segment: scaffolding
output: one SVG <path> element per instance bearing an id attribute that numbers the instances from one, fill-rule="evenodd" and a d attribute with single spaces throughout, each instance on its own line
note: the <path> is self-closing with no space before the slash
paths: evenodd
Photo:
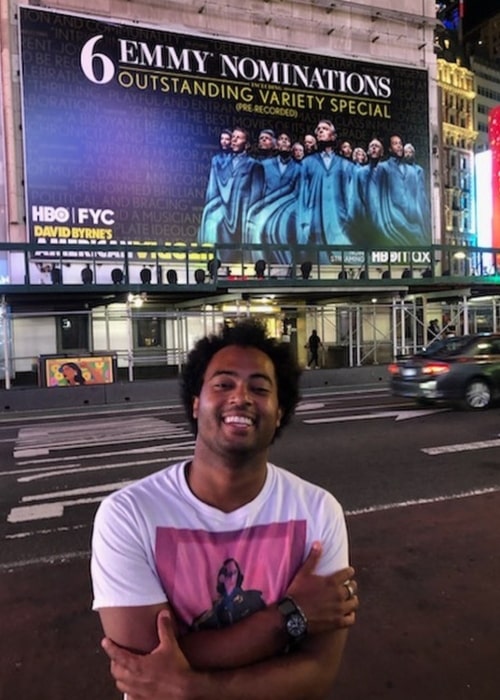
<path id="1" fill-rule="evenodd" d="M 206 304 L 197 309 L 168 310 L 131 300 L 125 303 L 79 311 L 51 311 L 20 313 L 12 312 L 4 301 L 0 307 L 0 375 L 6 390 L 19 383 L 37 384 L 37 357 L 52 353 L 70 354 L 107 352 L 116 355 L 120 379 L 131 382 L 137 379 L 172 376 L 180 372 L 190 348 L 198 337 L 219 331 L 223 324 L 232 323 L 245 316 L 258 317 L 266 323 L 270 335 L 290 344 L 301 365 L 307 365 L 307 339 L 314 328 L 323 342 L 322 367 L 327 368 L 388 364 L 395 358 L 414 353 L 437 339 L 451 334 L 462 335 L 479 332 L 497 332 L 500 316 L 500 297 L 470 298 L 466 297 L 440 298 L 436 295 L 409 297 L 396 295 L 389 301 L 379 301 L 375 298 L 358 303 L 338 302 L 319 305 L 301 304 L 286 308 L 277 304 L 249 301 L 238 301 L 231 305 Z"/>

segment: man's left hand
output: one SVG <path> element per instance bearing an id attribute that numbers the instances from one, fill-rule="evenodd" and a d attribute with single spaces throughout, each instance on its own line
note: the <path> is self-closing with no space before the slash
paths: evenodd
<path id="1" fill-rule="evenodd" d="M 190 666 L 178 645 L 169 611 L 163 610 L 158 614 L 157 624 L 159 643 L 155 649 L 149 654 L 145 655 L 136 654 L 120 647 L 107 637 L 103 639 L 102 646 L 111 661 L 111 673 L 116 683 L 116 687 L 122 692 L 127 694 L 127 700 L 187 700 L 192 697 L 197 674 Z"/>

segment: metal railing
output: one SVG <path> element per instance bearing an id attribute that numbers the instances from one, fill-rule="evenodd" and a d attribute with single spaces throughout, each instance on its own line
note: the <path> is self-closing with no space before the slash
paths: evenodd
<path id="1" fill-rule="evenodd" d="M 114 244 L 99 245 L 53 244 L 41 245 L 1 243 L 0 256 L 9 272 L 0 277 L 2 292 L 23 291 L 27 293 L 48 284 L 53 292 L 70 288 L 77 290 L 95 288 L 125 289 L 135 291 L 145 288 L 207 291 L 219 288 L 237 287 L 242 288 L 258 285 L 275 286 L 335 286 L 342 288 L 374 286 L 404 286 L 411 288 L 420 286 L 449 284 L 451 280 L 467 283 L 497 283 L 500 279 L 500 249 L 436 245 L 393 250 L 385 249 L 354 249 L 349 246 L 298 246 L 291 248 L 280 246 L 227 246 Z"/>

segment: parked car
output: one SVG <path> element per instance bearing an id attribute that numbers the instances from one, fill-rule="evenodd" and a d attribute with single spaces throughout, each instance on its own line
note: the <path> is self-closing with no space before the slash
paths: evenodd
<path id="1" fill-rule="evenodd" d="M 490 334 L 482 333 L 437 340 L 420 352 L 408 357 L 401 357 L 395 362 L 389 365 L 391 391 L 394 395 L 413 398 L 420 404 L 441 401 L 448 401 L 467 409 L 481 410 L 489 407 L 494 400 L 500 398 L 500 334 Z"/>

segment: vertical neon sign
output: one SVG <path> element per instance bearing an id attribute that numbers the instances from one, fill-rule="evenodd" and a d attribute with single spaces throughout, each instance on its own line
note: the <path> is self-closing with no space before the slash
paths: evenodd
<path id="1" fill-rule="evenodd" d="M 492 200 L 492 246 L 500 250 L 500 106 L 490 110 L 488 117 L 488 124 L 489 142 L 492 154 L 491 168 Z"/>

